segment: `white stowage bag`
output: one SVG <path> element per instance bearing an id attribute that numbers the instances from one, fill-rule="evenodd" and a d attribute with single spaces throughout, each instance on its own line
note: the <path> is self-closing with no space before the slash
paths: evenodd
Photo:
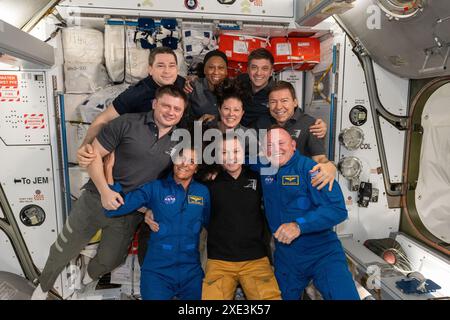
<path id="1" fill-rule="evenodd" d="M 82 121 L 81 116 L 78 111 L 79 105 L 89 97 L 89 95 L 83 94 L 64 94 L 64 104 L 65 120 L 68 121 L 72 121 L 77 122 Z"/>
<path id="2" fill-rule="evenodd" d="M 62 33 L 64 57 L 64 69 L 66 93 L 91 93 L 105 87 L 111 83 L 103 64 L 104 60 L 104 48 L 103 33 L 94 29 L 72 27 L 63 29 Z"/>
<path id="3" fill-rule="evenodd" d="M 197 68 L 198 63 L 202 62 L 206 54 L 210 51 L 216 49 L 217 45 L 216 41 L 214 38 L 213 25 L 207 23 L 200 25 L 195 24 L 183 23 L 182 32 L 182 45 L 187 68 L 193 70 Z"/>
<path id="4" fill-rule="evenodd" d="M 121 82 L 124 80 L 125 56 L 125 27 L 122 25 L 105 25 L 105 63 L 107 71 L 109 76 L 113 82 Z"/>
<path id="5" fill-rule="evenodd" d="M 184 53 L 186 57 L 190 56 L 194 57 L 198 55 L 204 56 L 207 52 L 214 49 L 216 44 L 215 40 L 213 38 L 213 28 L 212 24 L 193 25 L 189 24 L 183 24 L 182 34 L 183 40 L 183 45 Z"/>
<path id="6" fill-rule="evenodd" d="M 148 61 L 150 50 L 141 48 L 140 42 L 134 42 L 135 28 L 131 27 L 127 27 L 126 38 L 126 59 L 125 68 L 126 72 L 125 81 L 133 84 L 144 78 L 148 76 Z"/>
<path id="7" fill-rule="evenodd" d="M 104 59 L 104 48 L 103 33 L 95 29 L 82 28 L 76 27 L 70 27 L 62 30 L 64 58 L 65 62 L 78 63 L 103 63 Z"/>
<path id="8" fill-rule="evenodd" d="M 128 88 L 129 84 L 125 83 L 121 84 L 107 87 L 89 96 L 80 103 L 77 108 L 77 112 L 80 116 L 82 121 L 88 123 L 92 123 L 98 115 L 106 109 L 113 101 L 116 97 Z"/>
<path id="9" fill-rule="evenodd" d="M 186 77 L 188 72 L 188 66 L 184 57 L 183 49 L 179 48 L 174 51 L 177 57 L 178 68 L 179 68 L 178 74 L 183 77 Z"/>
<path id="10" fill-rule="evenodd" d="M 66 93 L 92 93 L 104 88 L 110 84 L 110 81 L 105 68 L 103 64 L 101 63 L 66 62 L 64 65 L 65 83 Z"/>

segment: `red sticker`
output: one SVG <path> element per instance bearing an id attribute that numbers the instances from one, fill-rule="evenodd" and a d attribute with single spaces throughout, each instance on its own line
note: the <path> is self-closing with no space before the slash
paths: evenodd
<path id="1" fill-rule="evenodd" d="M 36 190 L 34 196 L 34 200 L 37 201 L 41 201 L 45 200 L 44 194 L 40 191 L 42 190 Z"/>
<path id="2" fill-rule="evenodd" d="M 44 114 L 24 114 L 23 119 L 24 119 L 25 129 L 43 129 L 46 127 L 44 121 Z"/>
<path id="3" fill-rule="evenodd" d="M 18 89 L 18 80 L 17 75 L 0 75 L 0 101 L 3 102 L 13 102 L 20 101 L 20 93 Z"/>
<path id="4" fill-rule="evenodd" d="M 18 86 L 18 82 L 17 75 L 0 75 L 0 87 L 13 88 L 17 88 Z"/>

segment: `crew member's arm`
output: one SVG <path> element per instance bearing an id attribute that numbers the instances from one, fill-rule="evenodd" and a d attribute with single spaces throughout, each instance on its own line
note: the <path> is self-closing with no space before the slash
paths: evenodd
<path id="1" fill-rule="evenodd" d="M 305 215 L 299 218 L 294 222 L 285 223 L 281 225 L 274 234 L 274 238 L 280 242 L 288 245 L 302 234 L 312 233 L 327 230 L 335 226 L 345 220 L 348 216 L 341 190 L 338 184 L 335 184 L 332 191 L 318 190 L 308 183 L 308 187 L 311 194 L 311 200 L 317 208 L 313 210 L 309 210 Z"/>
<path id="2" fill-rule="evenodd" d="M 103 208 L 114 209 L 123 204 L 123 200 L 120 194 L 110 189 L 106 179 L 103 165 L 102 158 L 110 153 L 110 152 L 101 145 L 97 139 L 95 139 L 92 145 L 95 156 L 94 159 L 87 169 L 90 176 L 101 196 L 101 200 Z"/>
<path id="3" fill-rule="evenodd" d="M 103 127 L 105 125 L 119 116 L 119 114 L 111 103 L 107 108 L 107 109 L 100 113 L 92 123 L 88 129 L 84 140 L 82 144 L 79 148 L 77 152 L 77 158 L 78 162 L 81 167 L 86 167 L 95 159 L 95 154 L 91 145 L 94 139 L 98 134 Z"/>
<path id="4" fill-rule="evenodd" d="M 104 171 L 106 180 L 109 186 L 114 184 L 113 172 L 113 169 L 115 161 L 115 155 L 113 150 L 112 152 L 105 156 L 103 160 Z"/>
<path id="5" fill-rule="evenodd" d="M 121 206 L 116 209 L 105 210 L 105 214 L 109 217 L 119 216 L 128 214 L 135 211 L 143 206 L 149 207 L 152 200 L 153 189 L 154 187 L 155 181 L 152 181 L 128 193 L 123 197 L 124 201 Z M 120 185 L 116 184 L 111 188 L 117 191 L 121 192 Z"/>
<path id="6" fill-rule="evenodd" d="M 119 193 L 115 192 L 109 188 L 105 175 L 102 160 L 102 158 L 118 148 L 121 142 L 127 133 L 128 123 L 128 117 L 125 115 L 115 119 L 103 127 L 98 135 L 94 140 L 92 145 L 95 155 L 94 160 L 88 168 L 88 172 L 101 196 L 102 205 L 108 209 L 115 209 L 123 203 L 123 200 Z"/>
<path id="7" fill-rule="evenodd" d="M 342 222 L 347 218 L 348 214 L 345 204 L 344 198 L 341 190 L 339 184 L 335 183 L 331 191 L 323 190 L 318 190 L 308 183 L 308 189 L 311 201 L 316 209 L 310 210 L 303 216 L 297 219 L 301 234 L 305 234 L 323 231 L 331 228 Z"/>

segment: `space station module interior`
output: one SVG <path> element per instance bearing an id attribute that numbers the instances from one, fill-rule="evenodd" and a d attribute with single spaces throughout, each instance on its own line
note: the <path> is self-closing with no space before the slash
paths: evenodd
<path id="1" fill-rule="evenodd" d="M 344 195 L 348 218 L 336 227 L 361 298 L 383 300 L 446 299 L 450 297 L 450 115 L 447 108 L 450 100 L 450 71 L 448 60 L 450 49 L 450 3 L 444 0 L 131 0 L 42 0 L 36 1 L 3 1 L 0 21 L 0 299 L 29 299 L 47 259 L 49 251 L 89 176 L 77 163 L 77 151 L 91 122 L 124 90 L 147 76 L 149 51 L 158 46 L 170 46 L 177 54 L 180 76 L 193 76 L 206 53 L 217 48 L 226 53 L 229 60 L 228 73 L 231 78 L 246 72 L 249 50 L 260 47 L 267 47 L 275 57 L 273 79 L 289 81 L 295 86 L 299 105 L 307 114 L 326 121 L 328 131 L 324 140 L 328 159 L 336 164 L 338 181 Z M 139 270 L 133 242 L 125 263 L 101 279 L 96 289 L 85 293 L 80 299 L 131 299 L 139 296 Z M 58 278 L 52 291 L 55 299 L 71 297 L 80 281 L 80 274 L 95 254 L 101 231 Z M 322 299 L 312 285 L 305 290 L 310 299 Z"/>

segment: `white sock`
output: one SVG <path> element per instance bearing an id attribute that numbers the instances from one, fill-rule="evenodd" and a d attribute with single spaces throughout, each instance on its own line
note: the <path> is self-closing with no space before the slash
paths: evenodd
<path id="1" fill-rule="evenodd" d="M 84 277 L 82 281 L 83 284 L 86 285 L 92 282 L 93 280 L 89 275 L 87 271 L 87 269 L 84 276 Z"/>
<path id="2" fill-rule="evenodd" d="M 43 292 L 41 287 L 40 284 L 39 284 L 34 291 L 31 297 L 31 300 L 46 300 L 48 296 L 48 292 Z"/>

